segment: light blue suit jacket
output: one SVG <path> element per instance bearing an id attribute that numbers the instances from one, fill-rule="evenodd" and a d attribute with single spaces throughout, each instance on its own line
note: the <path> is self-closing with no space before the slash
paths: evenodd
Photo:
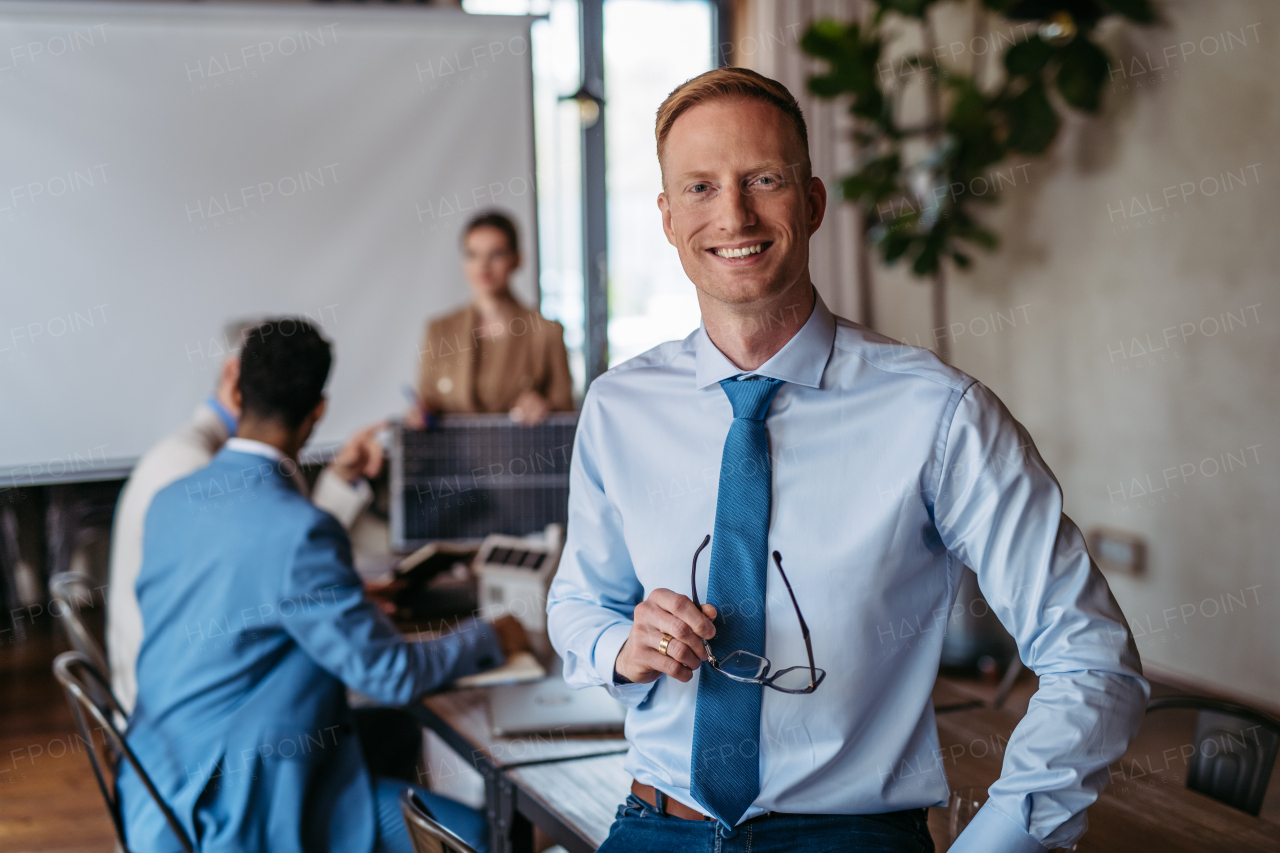
<path id="1" fill-rule="evenodd" d="M 495 633 L 486 623 L 470 622 L 432 643 L 407 642 L 366 595 L 352 566 L 349 541 L 339 522 L 304 498 L 271 459 L 224 448 L 207 467 L 167 487 L 156 495 L 146 517 L 142 567 L 136 587 L 146 634 L 138 660 L 138 703 L 129 721 L 128 740 L 161 793 L 200 850 L 280 853 L 373 850 L 376 832 L 375 804 L 344 684 L 387 704 L 405 704 L 453 679 L 502 662 Z M 119 783 L 130 849 L 142 853 L 181 849 L 135 774 L 125 769 Z"/>

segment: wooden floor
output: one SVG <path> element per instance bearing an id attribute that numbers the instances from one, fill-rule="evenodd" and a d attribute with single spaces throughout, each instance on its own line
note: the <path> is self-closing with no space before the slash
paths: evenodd
<path id="1" fill-rule="evenodd" d="M 51 664 L 55 655 L 68 649 L 47 616 L 38 620 L 25 641 L 10 641 L 13 632 L 0 633 L 0 723 L 0 849 L 9 853 L 109 853 L 115 849 L 115 834 L 65 698 L 52 675 Z"/>
<path id="2" fill-rule="evenodd" d="M 51 673 L 52 659 L 67 647 L 48 619 L 38 622 L 24 641 L 10 642 L 11 633 L 0 634 L 0 851 L 11 853 L 111 853 L 115 845 L 114 832 L 80 740 L 74 735 L 74 725 L 68 706 Z M 1123 767 L 1131 768 L 1134 760 L 1149 767 L 1171 747 L 1190 742 L 1193 723 L 1192 712 L 1175 711 L 1150 716 L 1124 759 Z M 1139 779 L 1130 770 L 1111 784 L 1184 784 L 1185 770 L 1171 765 Z M 1021 716 L 1036 688 L 1036 677 L 1027 674 L 1016 686 L 1006 706 Z M 1273 776 L 1261 817 L 1280 826 L 1280 780 Z M 989 702 L 996 687 L 976 680 L 950 677 L 951 684 Z M 1176 691 L 1155 683 L 1153 696 Z M 89 623 L 100 631 L 100 620 L 90 616 Z"/>

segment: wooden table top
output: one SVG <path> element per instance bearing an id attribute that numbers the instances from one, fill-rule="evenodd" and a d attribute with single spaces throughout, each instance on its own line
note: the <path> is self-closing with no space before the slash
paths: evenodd
<path id="1" fill-rule="evenodd" d="M 422 705 L 428 719 L 435 717 L 433 728 L 459 753 L 474 764 L 477 759 L 483 759 L 500 768 L 537 762 L 556 761 L 625 752 L 628 745 L 620 734 L 615 736 L 601 735 L 580 736 L 554 732 L 510 738 L 493 737 L 487 695 L 489 688 L 477 687 L 436 693 L 425 698 Z"/>
<path id="2" fill-rule="evenodd" d="M 1113 780 L 1088 810 L 1089 829 L 1078 843 L 1078 853 L 1104 853 L 1148 851 L 1155 853 L 1205 853 L 1209 851 L 1229 851 L 1233 853 L 1280 852 L 1280 828 L 1185 788 L 1184 776 L 1113 767 Z M 1013 714 L 984 707 L 937 715 L 937 726 L 945 770 L 951 788 L 976 787 L 984 791 L 1000 776 L 1005 746 L 1018 720 Z"/>
<path id="3" fill-rule="evenodd" d="M 935 683 L 932 693 L 932 699 L 936 714 L 953 713 L 959 711 L 982 706 L 983 702 L 976 694 L 969 692 L 949 679 L 939 678 Z"/>
<path id="4" fill-rule="evenodd" d="M 631 776 L 623 768 L 625 755 L 617 754 L 607 756 L 525 766 L 510 769 L 504 772 L 520 787 L 522 794 L 533 797 L 547 810 L 559 818 L 594 849 L 604 841 L 615 818 L 617 808 L 630 793 Z"/>
<path id="5" fill-rule="evenodd" d="M 1126 771 L 1123 778 L 1118 774 L 1088 812 L 1089 829 L 1077 846 L 1079 853 L 1205 853 L 1210 850 L 1237 853 L 1280 853 L 1280 828 L 1185 788 L 1185 780 Z M 594 847 L 606 838 L 618 806 L 629 793 L 630 777 L 623 768 L 624 755 L 620 754 L 518 767 L 505 771 L 526 796 L 532 797 Z M 1004 747 L 1019 718 L 1004 711 L 983 707 L 938 714 L 937 723 L 945 770 L 951 788 L 974 787 L 985 790 L 1000 776 Z M 930 823 L 939 852 L 948 848 L 945 808 L 931 809 Z M 934 694 L 936 706 L 967 702 L 969 694 L 944 684 Z"/>

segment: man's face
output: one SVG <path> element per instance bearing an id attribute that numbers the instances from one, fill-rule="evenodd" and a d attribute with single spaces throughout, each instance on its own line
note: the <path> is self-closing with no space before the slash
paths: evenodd
<path id="1" fill-rule="evenodd" d="M 670 130 L 663 153 L 664 192 L 658 198 L 667 239 L 677 248 L 685 272 L 704 295 L 732 305 L 749 304 L 780 294 L 802 277 L 807 278 L 808 240 L 821 224 L 826 202 L 825 189 L 819 179 L 805 177 L 799 137 L 779 109 L 757 100 L 736 99 L 715 101 L 696 106 L 680 116 Z"/>

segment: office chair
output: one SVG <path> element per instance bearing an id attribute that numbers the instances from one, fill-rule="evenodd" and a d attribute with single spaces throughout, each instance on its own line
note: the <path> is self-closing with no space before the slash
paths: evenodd
<path id="1" fill-rule="evenodd" d="M 114 718 L 121 710 L 101 672 L 95 668 L 86 655 L 78 651 L 61 653 L 54 661 L 54 674 L 66 694 L 105 802 L 114 824 L 120 848 L 127 851 L 121 808 L 116 792 L 117 771 L 121 758 L 129 763 L 162 813 L 171 830 L 187 853 L 195 853 L 185 831 L 159 793 L 115 724 Z M 93 720 L 104 734 L 104 757 L 99 756 L 86 714 Z M 101 707 L 93 696 L 104 696 L 107 704 Z"/>
<path id="2" fill-rule="evenodd" d="M 406 787 L 402 792 L 399 800 L 402 813 L 411 842 L 415 853 L 477 853 L 474 849 L 452 832 L 435 821 L 430 811 L 410 787 Z"/>
<path id="3" fill-rule="evenodd" d="M 50 577 L 49 588 L 51 597 L 50 610 L 60 625 L 72 649 L 82 654 L 97 671 L 105 674 L 109 673 L 109 665 L 102 647 L 87 627 L 80 615 L 82 607 L 92 604 L 94 592 L 93 581 L 85 575 L 73 572 L 63 572 Z M 113 702 L 109 695 L 109 689 L 104 691 L 96 682 L 90 682 L 85 685 L 90 699 L 100 709 L 107 709 Z M 126 717 L 123 713 L 113 719 L 119 728 L 124 728 Z"/>
<path id="4" fill-rule="evenodd" d="M 1171 709 L 1191 709 L 1197 711 L 1193 753 L 1188 760 L 1186 787 L 1254 816 L 1259 814 L 1280 744 L 1280 721 L 1248 707 L 1205 697 L 1180 695 L 1156 698 L 1148 702 L 1147 712 Z"/>
<path id="5" fill-rule="evenodd" d="M 62 572 L 50 578 L 49 589 L 52 599 L 50 610 L 61 625 L 72 648 L 84 655 L 99 672 L 108 673 L 108 667 L 104 651 L 87 628 L 80 616 L 81 607 L 92 602 L 94 593 L 93 581 L 85 575 L 73 572 Z"/>
<path id="6" fill-rule="evenodd" d="M 1015 650 L 1010 663 L 998 686 L 993 702 L 993 707 L 999 709 L 1005 704 L 1018 678 L 1025 667 L 1021 660 L 1019 653 Z"/>

